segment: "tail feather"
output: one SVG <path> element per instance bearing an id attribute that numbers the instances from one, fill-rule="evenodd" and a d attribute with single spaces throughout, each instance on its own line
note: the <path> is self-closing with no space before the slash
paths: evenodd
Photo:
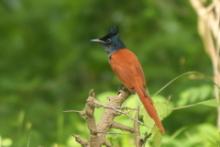
<path id="1" fill-rule="evenodd" d="M 144 87 L 143 89 L 139 88 L 137 88 L 135 89 L 138 95 L 146 110 L 150 116 L 154 121 L 156 125 L 159 129 L 161 133 L 165 133 L 165 130 L 162 123 L 161 122 L 159 118 L 155 108 L 151 99 L 146 93 Z"/>

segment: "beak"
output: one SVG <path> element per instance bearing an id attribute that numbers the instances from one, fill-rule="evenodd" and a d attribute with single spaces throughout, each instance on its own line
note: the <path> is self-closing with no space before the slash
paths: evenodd
<path id="1" fill-rule="evenodd" d="M 94 42 L 104 44 L 105 42 L 103 40 L 96 38 L 98 39 L 92 39 L 89 41 Z"/>

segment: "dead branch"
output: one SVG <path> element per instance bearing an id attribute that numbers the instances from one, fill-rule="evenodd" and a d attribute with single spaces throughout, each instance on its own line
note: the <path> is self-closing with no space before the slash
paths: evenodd
<path id="1" fill-rule="evenodd" d="M 76 135 L 72 136 L 74 137 L 76 141 L 84 147 L 88 147 L 88 142 L 80 137 L 81 136 Z"/>
<path id="2" fill-rule="evenodd" d="M 90 131 L 90 133 L 93 137 L 93 135 L 96 135 L 97 131 L 96 124 L 94 116 L 95 102 L 95 94 L 93 90 L 91 93 L 90 91 L 89 97 L 88 97 L 86 106 L 85 111 L 86 118 L 88 127 Z"/>
<path id="3" fill-rule="evenodd" d="M 129 131 L 127 132 L 134 133 L 135 132 L 134 128 L 129 127 L 119 123 L 115 122 L 113 122 L 111 126 L 111 128 L 119 129 L 125 131 Z"/>
<path id="4" fill-rule="evenodd" d="M 130 94 L 128 91 L 124 90 L 120 90 L 118 95 L 110 97 L 109 96 L 109 101 L 105 104 L 100 103 L 95 97 L 95 95 L 94 91 L 91 91 L 88 98 L 87 97 L 87 102 L 85 108 L 85 110 L 80 111 L 72 110 L 68 110 L 64 112 L 76 112 L 80 114 L 81 116 L 86 118 L 86 122 L 88 126 L 90 133 L 88 141 L 87 141 L 83 139 L 79 137 L 81 136 L 75 136 L 76 141 L 82 145 L 84 147 L 100 147 L 103 145 L 108 147 L 112 146 L 110 142 L 106 139 L 106 135 L 111 133 L 109 132 L 111 128 L 118 129 L 124 131 L 126 131 L 133 134 L 135 139 L 135 143 L 136 147 L 141 147 L 143 144 L 143 139 L 141 139 L 141 136 L 139 127 L 143 124 L 139 119 L 139 107 L 138 109 L 126 108 L 130 110 L 136 111 L 135 118 L 131 118 L 134 122 L 134 124 L 133 128 L 120 123 L 114 121 L 114 118 L 118 116 L 119 115 L 124 115 L 128 116 L 129 115 L 122 110 L 125 109 L 121 107 L 122 103 L 127 99 Z M 104 108 L 104 111 L 101 118 L 99 122 L 97 124 L 94 116 L 94 112 L 96 108 L 100 108 L 100 107 Z"/>
<path id="5" fill-rule="evenodd" d="M 109 130 L 111 127 L 113 121 L 116 116 L 118 115 L 116 111 L 112 109 L 105 109 L 105 110 L 102 116 L 103 116 L 97 126 L 97 128 L 98 132 L 102 132 L 104 133 L 99 133 L 95 136 L 97 137 L 91 139 L 90 142 L 98 142 L 100 143 L 96 146 L 90 146 L 93 147 L 98 147 L 106 142 L 106 134 Z M 126 99 L 129 95 L 129 92 L 121 90 L 117 96 L 109 97 L 109 101 L 106 105 L 112 108 L 116 108 L 114 109 L 120 108 L 122 104 Z"/>

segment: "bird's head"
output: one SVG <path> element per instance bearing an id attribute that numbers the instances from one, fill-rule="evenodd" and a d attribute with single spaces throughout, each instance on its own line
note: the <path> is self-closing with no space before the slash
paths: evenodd
<path id="1" fill-rule="evenodd" d="M 120 40 L 118 27 L 114 26 L 115 27 L 111 27 L 108 33 L 104 36 L 100 38 L 93 39 L 90 41 L 98 43 L 104 46 L 105 49 L 107 53 L 111 55 L 113 52 L 123 48 L 125 48 L 125 47 L 124 43 Z"/>

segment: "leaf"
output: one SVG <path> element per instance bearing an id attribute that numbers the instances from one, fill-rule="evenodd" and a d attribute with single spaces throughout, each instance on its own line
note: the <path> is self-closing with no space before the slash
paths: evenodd
<path id="1" fill-rule="evenodd" d="M 218 101 L 217 103 L 217 100 L 213 98 L 214 99 L 207 100 L 200 103 L 202 105 L 213 107 L 218 107 L 220 105 Z"/>
<path id="2" fill-rule="evenodd" d="M 194 107 L 201 105 L 203 105 L 211 107 L 218 107 L 220 105 L 219 102 L 218 103 L 216 99 L 209 99 L 211 100 L 207 100 L 192 104 L 181 106 L 173 108 L 173 110 L 177 110 L 189 108 Z"/>
<path id="3" fill-rule="evenodd" d="M 187 89 L 182 92 L 181 92 L 180 96 L 180 100 L 178 101 L 178 105 L 184 105 L 190 103 L 201 101 L 206 99 L 212 95 L 213 88 L 209 85 L 205 84 L 206 85 L 203 85 L 195 87 L 191 87 Z"/>
<path id="4" fill-rule="evenodd" d="M 161 119 L 163 119 L 172 113 L 173 106 L 171 102 L 164 97 L 159 95 L 160 96 L 157 96 L 153 97 L 153 100 L 156 108 L 158 112 Z"/>
<path id="5" fill-rule="evenodd" d="M 162 137 L 161 133 L 157 130 L 152 139 L 152 147 L 160 147 L 161 145 Z"/>

